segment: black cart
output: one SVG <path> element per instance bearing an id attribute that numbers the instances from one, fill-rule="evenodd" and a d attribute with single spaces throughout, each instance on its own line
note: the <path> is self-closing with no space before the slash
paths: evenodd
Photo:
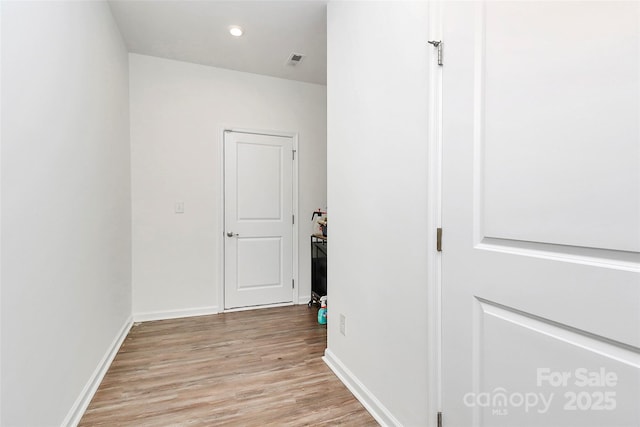
<path id="1" fill-rule="evenodd" d="M 320 297 L 327 295 L 327 237 L 319 234 L 312 234 L 311 239 L 311 299 L 308 304 L 310 308 L 314 304 L 320 305 Z"/>

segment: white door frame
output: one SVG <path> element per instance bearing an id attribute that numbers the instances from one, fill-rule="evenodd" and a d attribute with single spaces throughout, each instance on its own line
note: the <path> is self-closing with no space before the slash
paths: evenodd
<path id="1" fill-rule="evenodd" d="M 428 389 L 427 408 L 428 412 L 427 427 L 437 427 L 437 414 L 442 411 L 442 377 L 441 364 L 442 342 L 442 313 L 441 308 L 442 270 L 442 252 L 437 252 L 437 230 L 442 224 L 442 80 L 443 66 L 438 65 L 438 50 L 431 45 L 426 45 L 427 53 L 430 57 L 429 76 L 429 103 L 428 124 L 429 128 L 428 147 L 428 165 L 429 171 L 427 187 L 427 205 L 429 209 L 428 215 L 427 240 L 428 257 L 427 264 L 431 266 L 427 273 L 427 280 L 428 298 L 426 305 L 428 320 L 427 340 L 428 356 L 427 364 L 428 380 Z M 429 3 L 428 14 L 428 41 L 442 41 L 442 2 L 433 0 Z"/>
<path id="2" fill-rule="evenodd" d="M 427 272 L 427 283 L 428 297 L 426 305 L 428 323 L 427 336 L 428 357 L 427 362 L 427 373 L 429 377 L 427 385 L 427 427 L 437 427 L 437 414 L 442 411 L 442 366 L 441 362 L 442 346 L 442 252 L 437 252 L 437 229 L 442 226 L 442 77 L 443 67 L 438 64 L 438 51 L 434 46 L 425 44 L 426 55 L 430 56 L 429 73 L 429 113 L 427 118 L 429 127 L 428 148 L 429 158 L 427 166 L 429 170 L 427 186 L 427 207 L 428 211 L 427 220 L 427 246 L 428 254 L 427 265 L 431 266 Z M 438 1 L 429 2 L 427 29 L 428 28 L 429 41 L 442 41 L 442 3 Z"/>
<path id="3" fill-rule="evenodd" d="M 253 129 L 230 126 L 221 126 L 218 135 L 218 155 L 219 183 L 218 187 L 219 195 L 219 206 L 218 210 L 219 220 L 217 234 L 218 263 L 219 263 L 218 297 L 220 312 L 228 312 L 298 304 L 299 294 L 299 237 L 298 226 L 300 219 L 298 211 L 298 184 L 299 178 L 298 163 L 298 132 L 293 132 Z M 293 141 L 293 148 L 295 155 L 295 160 L 293 164 L 293 198 L 292 205 L 295 221 L 293 225 L 292 244 L 292 257 L 293 277 L 295 285 L 292 291 L 292 303 L 268 305 L 234 309 L 225 309 L 224 299 L 225 277 L 225 251 L 224 247 L 225 231 L 225 202 L 224 189 L 225 179 L 224 162 L 225 158 L 224 147 L 224 138 L 225 132 L 235 132 L 282 137 L 291 137 Z"/>

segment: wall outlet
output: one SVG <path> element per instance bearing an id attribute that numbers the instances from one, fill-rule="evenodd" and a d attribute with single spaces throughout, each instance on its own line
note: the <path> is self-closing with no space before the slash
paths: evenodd
<path id="1" fill-rule="evenodd" d="M 344 314 L 340 314 L 340 333 L 344 336 L 346 336 L 346 317 Z"/>

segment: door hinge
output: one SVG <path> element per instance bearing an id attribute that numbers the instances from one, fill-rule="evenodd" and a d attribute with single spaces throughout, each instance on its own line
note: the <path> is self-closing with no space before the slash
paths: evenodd
<path id="1" fill-rule="evenodd" d="M 438 252 L 442 252 L 442 228 L 437 228 L 437 240 L 436 249 Z"/>
<path id="2" fill-rule="evenodd" d="M 292 160 L 295 160 L 296 150 L 292 150 Z"/>
<path id="3" fill-rule="evenodd" d="M 292 225 L 295 225 L 295 215 L 292 215 Z"/>
<path id="4" fill-rule="evenodd" d="M 292 289 L 295 289 L 295 279 L 292 279 Z"/>
<path id="5" fill-rule="evenodd" d="M 442 427 L 442 412 L 438 412 L 437 415 L 437 427 Z"/>
<path id="6" fill-rule="evenodd" d="M 442 53 L 443 47 L 442 41 L 428 41 L 428 43 L 433 45 L 437 50 L 437 53 L 438 65 L 441 66 L 443 65 Z"/>

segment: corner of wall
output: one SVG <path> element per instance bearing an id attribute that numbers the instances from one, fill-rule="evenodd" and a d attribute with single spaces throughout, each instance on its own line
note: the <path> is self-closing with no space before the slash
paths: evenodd
<path id="1" fill-rule="evenodd" d="M 331 350 L 327 349 L 323 360 L 327 365 L 349 390 L 367 410 L 381 426 L 385 427 L 390 426 L 401 426 L 401 424 L 391 413 L 373 394 L 365 385 L 358 380 L 355 376 L 336 356 Z"/>
<path id="2" fill-rule="evenodd" d="M 93 373 L 68 413 L 61 425 L 63 427 L 74 427 L 78 425 L 83 415 L 90 403 L 98 388 L 131 328 L 133 324 L 133 317 L 129 316 L 117 334 Z"/>

